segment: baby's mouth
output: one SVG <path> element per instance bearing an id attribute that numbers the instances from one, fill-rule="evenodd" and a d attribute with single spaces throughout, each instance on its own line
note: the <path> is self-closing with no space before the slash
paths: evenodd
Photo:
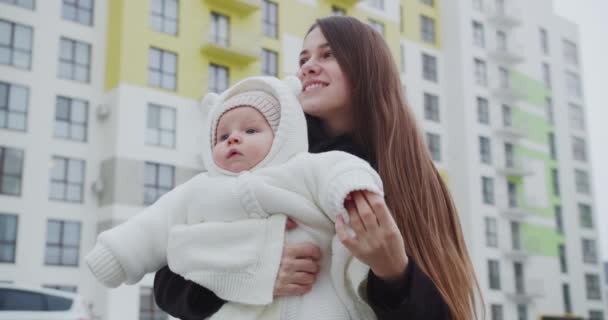
<path id="1" fill-rule="evenodd" d="M 229 159 L 233 157 L 233 156 L 240 155 L 242 156 L 242 153 L 235 149 L 231 149 L 228 153 L 227 158 Z"/>

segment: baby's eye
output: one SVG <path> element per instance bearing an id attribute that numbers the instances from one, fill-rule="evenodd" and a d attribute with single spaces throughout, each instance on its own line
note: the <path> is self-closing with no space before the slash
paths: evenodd
<path id="1" fill-rule="evenodd" d="M 253 128 L 250 128 L 246 130 L 246 133 L 249 134 L 253 134 L 257 132 L 257 130 Z"/>
<path id="2" fill-rule="evenodd" d="M 224 134 L 220 136 L 219 139 L 220 141 L 224 141 L 228 139 L 229 135 L 228 134 Z"/>

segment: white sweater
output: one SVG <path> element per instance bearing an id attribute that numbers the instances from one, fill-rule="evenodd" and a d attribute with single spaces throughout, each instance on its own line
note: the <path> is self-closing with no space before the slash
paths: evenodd
<path id="1" fill-rule="evenodd" d="M 106 286 L 115 287 L 123 283 L 132 284 L 137 282 L 147 273 L 156 271 L 166 264 L 175 272 L 211 290 L 223 299 L 229 301 L 211 319 L 374 319 L 373 313 L 365 301 L 365 281 L 369 268 L 353 257 L 337 238 L 334 230 L 335 214 L 343 214 L 347 218 L 343 204 L 346 194 L 356 190 L 366 190 L 382 194 L 382 185 L 379 176 L 365 161 L 344 152 L 313 154 L 305 152 L 307 148 L 304 117 L 295 97 L 282 82 L 273 78 L 259 77 L 244 80 L 218 97 L 205 98 L 205 104 L 212 104 L 205 129 L 210 132 L 222 112 L 221 101 L 239 92 L 255 89 L 261 89 L 275 95 L 281 103 L 281 119 L 271 150 L 265 159 L 250 171 L 233 174 L 218 167 L 210 160 L 211 140 L 205 139 L 203 156 L 208 172 L 200 174 L 161 197 L 158 201 L 124 223 L 100 234 L 95 248 L 87 255 L 86 260 L 94 275 Z M 321 271 L 311 292 L 301 297 L 274 299 L 272 295 L 282 253 L 286 215 L 298 221 L 300 226 L 287 234 L 288 242 L 312 241 L 322 249 Z"/>

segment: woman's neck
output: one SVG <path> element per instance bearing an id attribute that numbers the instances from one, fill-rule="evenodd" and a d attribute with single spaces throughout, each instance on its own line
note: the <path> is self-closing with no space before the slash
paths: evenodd
<path id="1" fill-rule="evenodd" d="M 347 117 L 343 115 L 339 115 L 330 119 L 322 120 L 324 130 L 330 138 L 336 137 L 341 135 L 346 134 L 351 132 L 353 128 L 352 120 Z"/>

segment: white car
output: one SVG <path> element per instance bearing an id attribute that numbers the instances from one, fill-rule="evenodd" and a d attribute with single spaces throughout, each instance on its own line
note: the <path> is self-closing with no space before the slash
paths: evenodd
<path id="1" fill-rule="evenodd" d="M 32 286 L 27 286 L 8 284 L 0 284 L 0 320 L 92 320 L 89 310 L 81 297 L 77 294 L 63 291 Z"/>

